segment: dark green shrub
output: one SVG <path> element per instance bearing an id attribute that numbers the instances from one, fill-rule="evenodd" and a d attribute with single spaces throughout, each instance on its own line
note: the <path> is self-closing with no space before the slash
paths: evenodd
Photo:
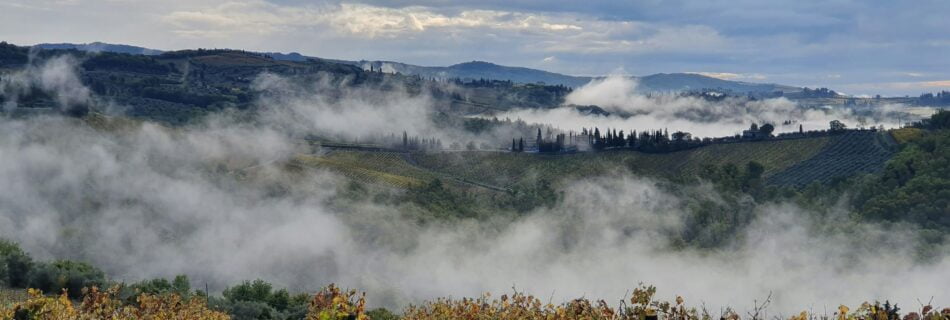
<path id="1" fill-rule="evenodd" d="M 29 287 L 39 289 L 46 293 L 57 293 L 65 289 L 71 298 L 77 299 L 82 296 L 82 289 L 95 286 L 102 287 L 105 283 L 105 277 L 102 271 L 88 264 L 81 262 L 66 260 L 59 260 L 51 263 L 43 263 L 37 264 L 30 274 Z"/>
<path id="2" fill-rule="evenodd" d="M 0 284 L 4 284 L 11 287 L 20 288 L 24 288 L 28 285 L 29 274 L 33 265 L 32 258 L 28 255 L 15 243 L 11 241 L 0 239 L 0 267 Z"/>

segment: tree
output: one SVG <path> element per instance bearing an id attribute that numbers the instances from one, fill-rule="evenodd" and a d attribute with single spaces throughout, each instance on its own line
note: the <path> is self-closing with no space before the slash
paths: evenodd
<path id="1" fill-rule="evenodd" d="M 678 143 L 687 142 L 691 139 L 691 134 L 687 132 L 679 131 L 675 131 L 672 136 L 674 141 Z"/>
<path id="2" fill-rule="evenodd" d="M 539 150 L 540 150 L 542 142 L 542 137 L 541 128 L 538 128 L 537 134 L 537 138 L 536 142 Z"/>
<path id="3" fill-rule="evenodd" d="M 842 131 L 846 129 L 847 128 L 845 124 L 838 120 L 833 120 L 829 123 L 830 129 L 830 131 Z"/>
<path id="4" fill-rule="evenodd" d="M 27 287 L 28 281 L 28 276 L 33 266 L 32 258 L 21 249 L 16 243 L 6 240 L 0 239 L 0 284 L 4 284 L 11 287 L 19 288 L 23 288 Z"/>
<path id="5" fill-rule="evenodd" d="M 941 129 L 950 128 L 950 111 L 946 110 L 940 110 L 932 115 L 929 122 L 930 126 L 935 129 Z"/>
<path id="6" fill-rule="evenodd" d="M 773 130 L 774 132 L 774 127 L 771 123 L 766 123 L 759 128 L 759 131 L 766 137 L 771 137 Z"/>
<path id="7" fill-rule="evenodd" d="M 80 298 L 82 294 L 82 289 L 95 286 L 99 287 L 106 283 L 104 273 L 100 270 L 86 263 L 67 260 L 60 260 L 49 263 L 42 263 L 37 265 L 30 274 L 29 287 L 36 288 L 48 293 L 60 292 L 65 288 L 68 294 L 71 298 Z"/>

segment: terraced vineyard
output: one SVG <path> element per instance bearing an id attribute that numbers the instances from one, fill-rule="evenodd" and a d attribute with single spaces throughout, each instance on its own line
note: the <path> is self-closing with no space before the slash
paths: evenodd
<path id="1" fill-rule="evenodd" d="M 778 185 L 790 185 L 799 187 L 816 182 L 826 183 L 836 178 L 850 176 L 861 173 L 869 173 L 882 170 L 886 162 L 894 154 L 896 144 L 887 133 L 865 132 L 851 132 L 837 136 L 816 155 L 770 177 L 768 183 Z"/>
<path id="2" fill-rule="evenodd" d="M 678 152 L 654 154 L 623 150 L 555 155 L 549 154 L 473 151 L 430 153 L 408 153 L 346 150 L 336 150 L 324 155 L 300 155 L 294 161 L 305 166 L 328 168 L 356 181 L 381 184 L 399 188 L 422 184 L 438 178 L 452 186 L 480 191 L 503 192 L 524 183 L 531 183 L 541 178 L 558 185 L 582 177 L 604 175 L 629 171 L 645 176 L 676 179 L 696 176 L 705 165 L 721 166 L 730 163 L 740 166 L 750 161 L 761 163 L 768 183 L 778 185 L 804 186 L 815 181 L 827 182 L 836 177 L 880 170 L 893 153 L 895 142 L 887 135 L 874 132 L 850 132 L 841 135 L 796 139 L 718 144 Z"/>
<path id="3" fill-rule="evenodd" d="M 511 186 L 530 179 L 543 178 L 556 182 L 571 178 L 607 174 L 628 169 L 640 175 L 670 178 L 693 176 L 706 164 L 721 165 L 728 163 L 740 165 L 750 161 L 757 161 L 765 166 L 765 175 L 770 176 L 814 156 L 836 137 L 818 137 L 802 139 L 720 144 L 671 153 L 653 154 L 624 150 L 558 155 L 549 155 L 525 153 L 487 152 L 470 152 L 413 154 L 412 159 L 421 166 L 432 171 L 499 186 Z"/>

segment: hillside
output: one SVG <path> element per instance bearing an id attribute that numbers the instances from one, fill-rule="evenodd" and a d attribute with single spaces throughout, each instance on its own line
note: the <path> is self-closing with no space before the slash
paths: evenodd
<path id="1" fill-rule="evenodd" d="M 112 44 L 100 42 L 95 42 L 91 43 L 82 44 L 66 43 L 43 43 L 34 45 L 33 47 L 46 50 L 76 50 L 90 52 L 101 52 L 120 53 L 140 55 L 158 55 L 164 52 L 162 50 L 152 49 L 136 46 L 120 44 Z"/>
<path id="2" fill-rule="evenodd" d="M 386 72 L 397 72 L 405 74 L 417 75 L 426 78 L 449 79 L 453 78 L 470 79 L 483 79 L 506 80 L 521 83 L 542 83 L 572 87 L 580 87 L 591 81 L 593 77 L 573 76 L 529 68 L 504 66 L 484 61 L 473 61 L 447 66 L 421 66 L 389 61 L 356 61 L 351 63 L 367 68 L 371 66 Z"/>
<path id="3" fill-rule="evenodd" d="M 785 93 L 796 92 L 801 90 L 801 88 L 776 84 L 758 83 L 725 80 L 691 73 L 660 73 L 637 78 L 639 85 L 638 89 L 646 92 L 684 91 L 708 89 L 717 89 L 739 93 L 755 93 L 766 94 L 778 91 Z"/>
<path id="4" fill-rule="evenodd" d="M 474 61 L 445 66 L 422 66 L 392 61 L 364 60 L 357 61 L 325 59 L 296 53 L 265 52 L 260 54 L 279 61 L 306 62 L 311 60 L 352 65 L 365 69 L 373 68 L 388 73 L 397 73 L 425 78 L 446 79 L 458 78 L 463 79 L 486 79 L 508 81 L 527 84 L 542 83 L 550 85 L 560 85 L 575 88 L 585 85 L 597 77 L 568 75 L 530 68 L 500 65 L 483 61 Z M 632 77 L 640 81 L 640 89 L 645 92 L 652 91 L 683 91 L 707 89 L 718 89 L 737 93 L 770 94 L 776 91 L 791 93 L 801 91 L 798 87 L 764 83 L 754 83 L 726 80 L 690 73 L 660 73 L 651 75 Z M 129 54 L 158 55 L 164 51 L 126 45 L 95 42 L 87 44 L 60 43 L 56 44 L 38 44 L 33 47 L 45 49 L 74 49 L 79 51 L 125 53 Z"/>
<path id="5" fill-rule="evenodd" d="M 323 82 L 329 87 L 324 94 L 333 98 L 352 88 L 370 88 L 384 91 L 403 90 L 412 95 L 425 94 L 430 97 L 435 109 L 452 117 L 518 108 L 548 108 L 560 105 L 568 91 L 566 87 L 531 84 L 517 84 L 505 81 L 484 81 L 460 82 L 450 87 L 443 82 L 426 80 L 415 76 L 368 71 L 354 65 L 319 59 L 278 60 L 266 54 L 235 50 L 189 50 L 164 52 L 154 55 L 103 52 L 89 53 L 90 46 L 49 46 L 66 49 L 34 50 L 35 58 L 29 59 L 32 49 L 0 42 L 0 76 L 22 70 L 27 64 L 42 65 L 45 61 L 66 55 L 75 56 L 79 80 L 92 91 L 93 97 L 101 105 L 115 104 L 125 107 L 125 115 L 175 125 L 188 123 L 214 112 L 226 109 L 253 110 L 253 101 L 262 93 L 252 86 L 254 79 L 264 72 L 283 77 L 296 84 Z M 34 90 L 32 95 L 20 97 L 16 112 L 22 114 L 45 112 L 55 112 L 56 98 L 44 92 Z"/>
<path id="6" fill-rule="evenodd" d="M 395 154 L 337 150 L 323 156 L 307 156 L 305 164 L 339 171 L 362 182 L 377 182 L 392 186 L 402 187 L 436 178 L 491 190 L 515 189 L 542 180 L 559 185 L 578 178 L 611 174 L 626 171 L 645 176 L 677 180 L 695 178 L 710 166 L 719 167 L 729 164 L 741 166 L 750 161 L 758 162 L 764 166 L 763 176 L 770 185 L 800 187 L 816 182 L 825 183 L 835 178 L 880 171 L 895 151 L 893 140 L 883 133 L 869 132 L 852 132 L 839 135 L 797 139 L 717 144 L 688 150 L 666 153 L 647 153 L 623 150 L 555 155 L 547 154 L 476 151 Z"/>
<path id="7" fill-rule="evenodd" d="M 507 80 L 519 83 L 541 83 L 565 86 L 575 88 L 582 86 L 600 77 L 574 76 L 561 74 L 540 70 L 521 67 L 504 66 L 484 61 L 474 61 L 443 67 L 428 67 L 388 61 L 359 61 L 351 63 L 367 68 L 371 66 L 377 69 L 381 69 L 385 72 L 398 72 L 403 74 L 418 75 L 425 78 L 450 79 L 450 78 Z M 644 76 L 631 76 L 639 83 L 638 90 L 645 92 L 672 92 L 711 89 L 715 89 L 744 94 L 770 94 L 777 91 L 788 93 L 799 92 L 801 88 L 776 84 L 754 83 L 725 80 L 692 73 L 662 73 Z"/>

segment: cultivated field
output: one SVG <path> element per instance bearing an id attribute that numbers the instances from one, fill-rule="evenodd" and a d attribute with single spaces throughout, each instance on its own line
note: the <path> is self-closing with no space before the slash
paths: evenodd
<path id="1" fill-rule="evenodd" d="M 331 169 L 357 181 L 381 184 L 401 188 L 425 183 L 437 178 L 455 185 L 500 191 L 539 179 L 545 179 L 556 184 L 582 177 L 604 175 L 628 171 L 645 176 L 674 179 L 695 177 L 705 166 L 721 166 L 729 163 L 741 166 L 750 161 L 755 161 L 765 166 L 764 176 L 770 184 L 801 186 L 817 181 L 826 182 L 836 177 L 880 170 L 893 153 L 895 142 L 887 134 L 871 132 L 850 132 L 842 135 L 797 139 L 718 144 L 677 152 L 653 154 L 627 150 L 612 150 L 593 153 L 556 154 L 515 153 L 491 151 L 473 151 L 426 153 L 412 153 L 335 150 L 324 155 L 301 155 L 296 159 L 300 164 Z"/>

